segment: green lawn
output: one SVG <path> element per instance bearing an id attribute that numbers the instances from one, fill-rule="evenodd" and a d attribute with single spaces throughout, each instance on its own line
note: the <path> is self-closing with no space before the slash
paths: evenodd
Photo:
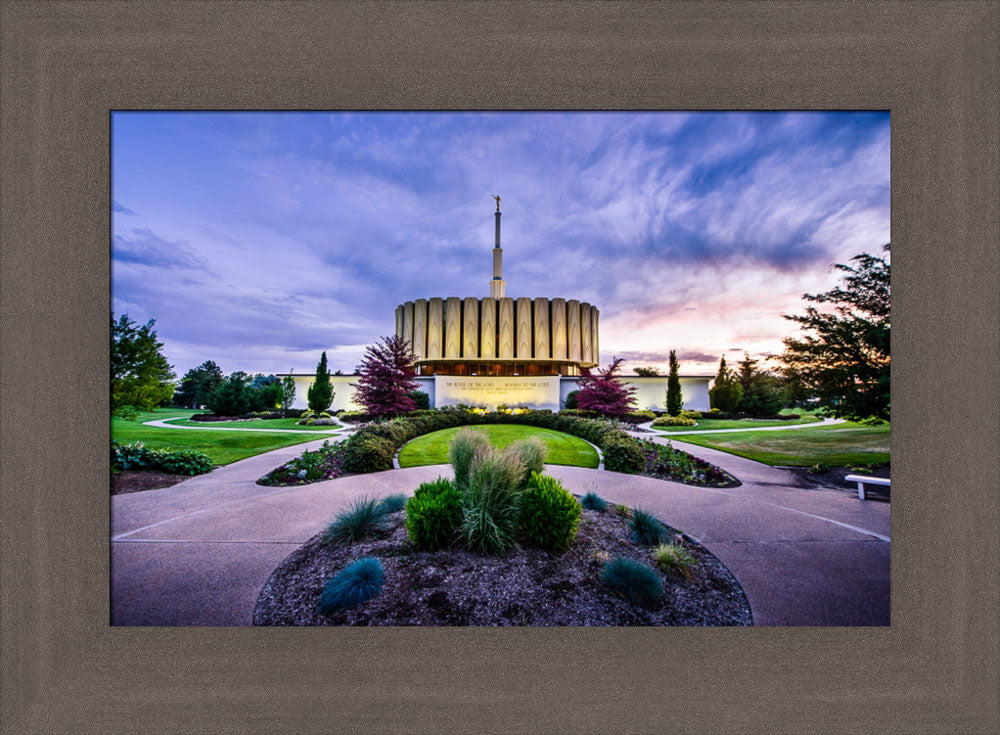
<path id="1" fill-rule="evenodd" d="M 654 427 L 654 430 L 670 432 L 681 432 L 711 430 L 719 429 L 756 428 L 775 426 L 799 425 L 819 422 L 823 419 L 819 416 L 802 413 L 800 419 L 776 420 L 716 420 L 707 418 L 697 419 L 697 426 Z"/>
<path id="2" fill-rule="evenodd" d="M 309 431 L 319 431 L 328 433 L 339 430 L 337 426 L 310 426 L 297 424 L 298 419 L 292 418 L 284 419 L 262 419 L 251 421 L 217 422 L 196 422 L 188 420 L 171 421 L 172 424 L 204 428 L 208 427 L 223 428 L 230 427 L 234 428 L 271 429 L 287 429 Z"/>
<path id="3" fill-rule="evenodd" d="M 538 437 L 546 444 L 548 451 L 545 461 L 550 464 L 569 465 L 591 468 L 597 468 L 599 462 L 597 452 L 588 443 L 577 437 L 564 433 L 536 427 L 513 425 L 476 425 L 471 427 L 486 432 L 494 445 L 501 448 L 519 439 L 534 436 Z M 448 444 L 459 428 L 449 428 L 418 437 L 403 447 L 400 453 L 399 461 L 402 468 L 447 463 Z"/>
<path id="4" fill-rule="evenodd" d="M 693 435 L 682 437 L 684 442 L 717 449 L 772 465 L 797 466 L 809 466 L 821 463 L 832 467 L 887 464 L 890 460 L 890 425 L 874 426 L 846 423 L 782 432 L 746 432 L 711 435 Z"/>
<path id="5" fill-rule="evenodd" d="M 168 429 L 142 425 L 143 421 L 189 416 L 199 411 L 183 409 L 158 409 L 152 412 L 143 412 L 136 422 L 115 418 L 111 419 L 111 438 L 125 444 L 141 441 L 148 447 L 156 449 L 190 449 L 204 452 L 216 465 L 222 465 L 279 448 L 315 440 L 321 437 L 307 434 L 286 434 L 278 433 L 203 431 L 183 429 Z"/>

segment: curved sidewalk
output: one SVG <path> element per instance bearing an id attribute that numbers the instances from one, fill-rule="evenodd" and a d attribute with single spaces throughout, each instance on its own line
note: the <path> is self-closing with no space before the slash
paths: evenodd
<path id="1" fill-rule="evenodd" d="M 652 428 L 652 421 L 641 424 L 639 426 L 665 436 L 681 436 L 695 434 L 741 433 L 763 431 L 783 431 L 812 428 L 846 423 L 845 419 L 833 418 L 828 418 L 820 421 L 782 426 L 751 427 L 723 429 L 712 429 L 681 431 L 668 431 Z"/>
<path id="2" fill-rule="evenodd" d="M 332 427 L 328 430 L 306 430 L 254 428 L 199 426 L 180 425 L 168 423 L 180 419 L 176 418 L 160 419 L 143 422 L 143 425 L 159 428 L 204 431 L 213 431 L 275 433 L 312 434 L 327 436 L 344 428 L 344 425 L 338 423 L 336 427 Z"/>
<path id="3" fill-rule="evenodd" d="M 319 441 L 278 450 L 244 460 L 166 489 L 112 496 L 112 625 L 248 625 L 258 593 L 274 568 L 293 550 L 314 535 L 356 497 L 411 493 L 420 482 L 451 474 L 448 465 L 393 470 L 288 488 L 256 486 L 255 479 Z M 888 537 L 889 504 L 857 501 L 850 491 L 803 489 L 794 474 L 720 452 L 719 464 L 743 481 L 743 486 L 727 490 L 698 488 L 656 479 L 574 467 L 546 466 L 575 493 L 597 492 L 610 501 L 646 509 L 701 541 L 733 571 L 748 596 L 756 625 L 881 625 L 889 623 L 889 544 L 878 537 Z M 694 454 L 706 456 L 704 448 L 685 445 Z"/>

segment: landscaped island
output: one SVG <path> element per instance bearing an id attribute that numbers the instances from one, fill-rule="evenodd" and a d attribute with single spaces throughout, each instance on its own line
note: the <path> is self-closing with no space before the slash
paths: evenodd
<path id="1" fill-rule="evenodd" d="M 732 574 L 701 545 L 642 510 L 611 505 L 592 492 L 577 500 L 558 480 L 544 474 L 545 445 L 536 437 L 516 440 L 501 451 L 491 444 L 487 433 L 464 427 L 453 436 L 447 452 L 456 478 L 422 483 L 412 497 L 362 498 L 337 516 L 327 529 L 295 552 L 274 572 L 260 593 L 253 620 L 256 625 L 747 625 L 752 619 L 746 598 Z"/>

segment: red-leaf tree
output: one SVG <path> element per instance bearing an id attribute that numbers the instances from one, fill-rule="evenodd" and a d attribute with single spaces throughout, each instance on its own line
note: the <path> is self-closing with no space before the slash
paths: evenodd
<path id="1" fill-rule="evenodd" d="M 360 379 L 355 385 L 354 400 L 365 407 L 365 411 L 372 417 L 393 417 L 416 409 L 416 405 L 409 393 L 417 389 L 417 384 L 413 381 L 415 356 L 406 340 L 395 335 L 381 338 L 380 344 L 368 346 L 359 367 Z"/>
<path id="2" fill-rule="evenodd" d="M 636 391 L 635 387 L 618 381 L 617 374 L 624 359 L 615 357 L 606 369 L 597 368 L 597 375 L 589 374 L 583 376 L 579 382 L 579 392 L 577 398 L 577 404 L 580 409 L 596 411 L 607 416 L 620 417 L 631 411 L 635 403 L 634 395 Z"/>

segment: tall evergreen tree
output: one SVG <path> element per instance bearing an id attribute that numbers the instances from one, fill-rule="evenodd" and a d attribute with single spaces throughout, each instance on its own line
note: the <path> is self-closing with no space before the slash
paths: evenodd
<path id="1" fill-rule="evenodd" d="M 890 412 L 890 244 L 883 246 L 885 258 L 863 253 L 851 258 L 853 265 L 837 264 L 835 268 L 845 273 L 843 285 L 818 295 L 806 294 L 802 297 L 808 301 L 833 305 L 833 312 L 821 312 L 809 305 L 804 315 L 783 315 L 787 319 L 799 324 L 804 333 L 802 337 L 784 339 L 785 351 L 782 356 L 785 375 L 799 381 L 832 415 L 853 420 L 889 420 Z"/>
<path id="2" fill-rule="evenodd" d="M 175 393 L 173 400 L 175 404 L 191 408 L 195 408 L 207 402 L 212 393 L 220 387 L 224 379 L 221 369 L 214 361 L 208 360 L 197 367 L 189 369 L 182 379 L 179 387 Z"/>
<path id="3" fill-rule="evenodd" d="M 355 385 L 355 401 L 364 406 L 367 413 L 376 418 L 397 416 L 416 409 L 416 403 L 410 394 L 417 389 L 417 384 L 413 381 L 415 357 L 407 341 L 396 335 L 383 337 L 380 342 L 367 348 L 359 367 L 360 378 Z"/>
<path id="4" fill-rule="evenodd" d="M 315 382 L 307 389 L 307 400 L 309 409 L 317 413 L 326 411 L 332 403 L 334 396 L 334 391 L 330 380 L 326 352 L 323 351 L 316 371 Z"/>
<path id="5" fill-rule="evenodd" d="M 682 409 L 683 401 L 681 387 L 679 377 L 679 364 L 674 350 L 669 351 L 669 364 L 668 381 L 666 395 L 666 406 L 668 415 L 673 416 L 678 416 Z"/>
<path id="6" fill-rule="evenodd" d="M 617 374 L 623 361 L 623 358 L 614 358 L 607 368 L 597 370 L 598 375 L 588 374 L 582 377 L 579 383 L 580 388 L 577 394 L 577 405 L 580 409 L 596 411 L 607 416 L 618 417 L 623 416 L 633 408 L 635 401 L 634 396 L 636 388 L 619 380 Z"/>
<path id="7" fill-rule="evenodd" d="M 719 370 L 713 385 L 709 392 L 710 402 L 711 407 L 727 413 L 735 412 L 743 393 L 742 386 L 733 373 L 726 365 L 725 356 L 721 357 Z"/>
<path id="8" fill-rule="evenodd" d="M 751 416 L 775 415 L 782 408 L 782 396 L 776 378 L 767 371 L 759 368 L 759 361 L 750 357 L 746 352 L 743 360 L 739 364 L 738 379 L 743 391 L 738 406 L 738 411 Z"/>

